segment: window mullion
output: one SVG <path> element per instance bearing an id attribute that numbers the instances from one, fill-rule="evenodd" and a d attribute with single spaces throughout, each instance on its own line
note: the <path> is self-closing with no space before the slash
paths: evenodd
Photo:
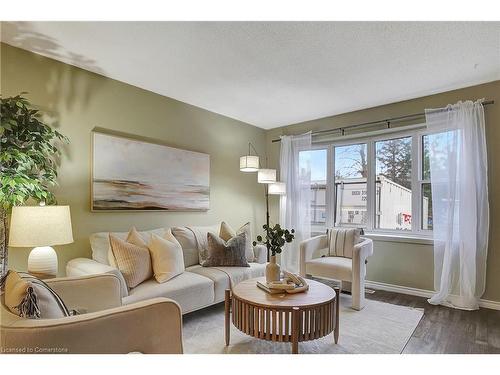
<path id="1" fill-rule="evenodd" d="M 412 195 L 412 225 L 411 225 L 413 233 L 420 232 L 421 214 L 421 207 L 420 200 L 422 188 L 420 181 L 421 170 L 422 166 L 421 161 L 421 157 L 422 157 L 420 136 L 416 134 L 412 136 L 412 146 L 411 177 L 412 189 L 411 187 Z"/>
<path id="2" fill-rule="evenodd" d="M 375 164 L 375 152 L 374 141 L 368 141 L 367 144 L 367 202 L 367 230 L 373 230 L 375 221 L 375 199 L 376 195 L 375 190 L 375 175 L 376 171 Z"/>
<path id="3" fill-rule="evenodd" d="M 327 149 L 327 175 L 326 198 L 326 212 L 327 228 L 330 228 L 334 226 L 334 220 L 335 200 L 334 175 L 335 165 L 334 158 L 333 145 L 330 145 Z"/>

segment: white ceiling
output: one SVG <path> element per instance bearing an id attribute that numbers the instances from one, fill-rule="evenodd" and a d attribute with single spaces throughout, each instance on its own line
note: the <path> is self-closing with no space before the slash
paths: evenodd
<path id="1" fill-rule="evenodd" d="M 202 108 L 246 122 L 266 129 L 422 96 L 500 79 L 500 22 L 424 22 L 135 22 L 2 22 L 2 41 Z"/>

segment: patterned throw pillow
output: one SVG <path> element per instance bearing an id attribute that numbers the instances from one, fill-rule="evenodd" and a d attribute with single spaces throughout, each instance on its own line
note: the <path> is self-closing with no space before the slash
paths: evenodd
<path id="1" fill-rule="evenodd" d="M 360 237 L 363 233 L 363 230 L 360 228 L 333 228 L 328 231 L 328 240 L 329 256 L 334 256 L 341 257 L 352 258 L 354 249 L 354 245 L 360 242 Z"/>
<path id="2" fill-rule="evenodd" d="M 229 241 L 233 237 L 241 233 L 246 233 L 245 251 L 245 255 L 248 262 L 254 262 L 255 258 L 252 241 L 252 238 L 250 222 L 248 222 L 235 231 L 225 222 L 222 222 L 221 224 L 219 236 L 225 241 Z"/>
<path id="3" fill-rule="evenodd" d="M 218 236 L 208 231 L 207 237 L 208 243 L 208 257 L 202 264 L 203 267 L 229 266 L 250 267 L 245 256 L 246 233 L 242 233 L 230 239 L 226 242 Z"/>
<path id="4" fill-rule="evenodd" d="M 39 279 L 26 273 L 19 273 L 12 270 L 9 270 L 2 280 L 2 285 L 4 289 L 4 304 L 12 313 L 21 317 L 31 319 L 46 319 L 61 318 L 70 316 L 70 313 L 63 301 L 56 292 L 49 287 L 46 283 Z"/>
<path id="5" fill-rule="evenodd" d="M 112 252 L 117 266 L 123 276 L 128 287 L 132 289 L 144 281 L 150 279 L 153 275 L 150 252 L 147 246 L 139 246 L 135 244 L 124 241 L 111 234 L 109 235 Z"/>

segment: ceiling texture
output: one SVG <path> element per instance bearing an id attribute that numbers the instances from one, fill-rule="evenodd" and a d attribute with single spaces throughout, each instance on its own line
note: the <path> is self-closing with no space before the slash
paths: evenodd
<path id="1" fill-rule="evenodd" d="M 1 38 L 3 42 L 184 102 L 263 128 L 267 129 L 432 94 L 500 79 L 500 22 L 2 22 Z"/>

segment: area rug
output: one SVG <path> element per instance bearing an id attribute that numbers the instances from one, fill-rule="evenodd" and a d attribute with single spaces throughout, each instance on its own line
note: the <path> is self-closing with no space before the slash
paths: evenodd
<path id="1" fill-rule="evenodd" d="M 379 354 L 401 353 L 423 315 L 423 310 L 369 300 L 364 310 L 356 311 L 351 309 L 351 296 L 341 294 L 340 319 L 340 334 L 338 344 L 334 344 L 333 333 L 318 340 L 299 343 L 299 353 L 322 354 L 334 353 L 345 354 L 362 354 L 366 353 Z M 262 353 L 283 354 L 291 354 L 291 344 L 265 341 L 247 336 L 231 325 L 231 341 L 229 346 L 225 347 L 224 334 L 224 307 L 222 303 L 184 316 L 183 336 L 184 340 L 184 353 L 191 354 L 258 354 Z"/>

